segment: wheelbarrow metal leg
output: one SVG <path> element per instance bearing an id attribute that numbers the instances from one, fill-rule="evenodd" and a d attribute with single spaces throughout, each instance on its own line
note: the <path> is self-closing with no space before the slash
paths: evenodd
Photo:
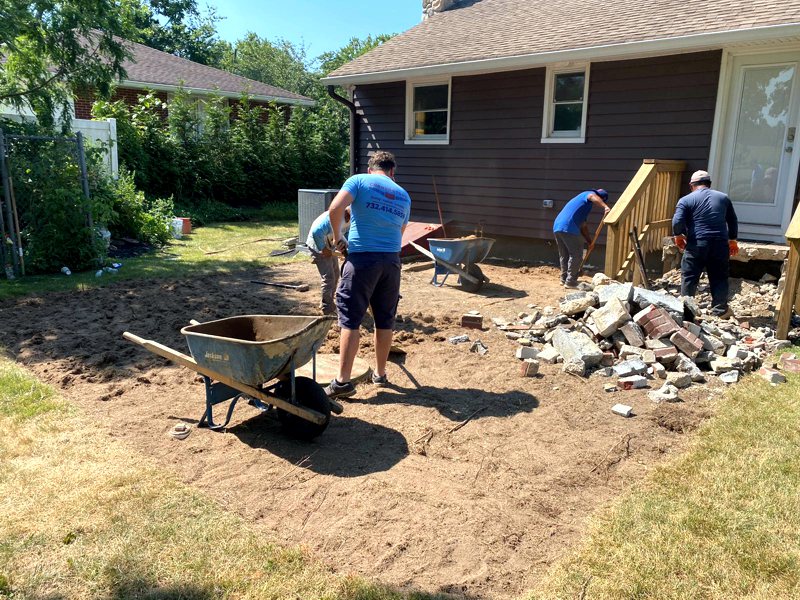
<path id="1" fill-rule="evenodd" d="M 227 426 L 230 421 L 234 409 L 237 402 L 244 394 L 237 390 L 219 382 L 214 382 L 208 377 L 204 375 L 203 378 L 205 386 L 206 398 L 206 409 L 198 424 L 199 427 L 207 427 L 215 431 L 223 429 Z M 231 400 L 224 423 L 218 424 L 214 422 L 213 413 L 213 406 L 229 400 Z"/>

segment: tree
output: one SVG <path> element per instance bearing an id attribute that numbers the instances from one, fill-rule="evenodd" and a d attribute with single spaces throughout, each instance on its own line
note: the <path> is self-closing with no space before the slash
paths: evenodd
<path id="1" fill-rule="evenodd" d="M 228 48 L 221 63 L 221 68 L 244 77 L 304 95 L 309 94 L 315 82 L 315 76 L 308 70 L 305 46 L 296 46 L 289 41 L 280 39 L 273 43 L 251 32 L 244 38 L 236 42 L 233 47 Z"/>
<path id="2" fill-rule="evenodd" d="M 363 40 L 354 37 L 344 46 L 338 50 L 325 53 L 318 57 L 319 66 L 318 70 L 323 76 L 332 72 L 346 63 L 351 61 L 391 39 L 395 34 L 381 34 L 374 37 L 369 35 Z"/>
<path id="3" fill-rule="evenodd" d="M 199 63 L 217 67 L 229 45 L 219 40 L 216 25 L 221 19 L 211 7 L 203 14 L 198 8 L 196 0 L 121 0 L 120 4 L 121 18 L 127 31 L 127 39 Z"/>
<path id="4" fill-rule="evenodd" d="M 125 74 L 122 64 L 128 54 L 118 36 L 123 35 L 124 29 L 119 19 L 119 9 L 113 0 L 96 0 L 89 2 L 82 0 L 34 0 L 30 2 L 0 0 L 0 53 L 6 60 L 0 63 L 0 101 L 11 104 L 18 108 L 29 106 L 44 126 L 51 126 L 58 108 L 66 114 L 75 90 L 89 87 L 101 94 L 108 94 L 114 82 Z"/>

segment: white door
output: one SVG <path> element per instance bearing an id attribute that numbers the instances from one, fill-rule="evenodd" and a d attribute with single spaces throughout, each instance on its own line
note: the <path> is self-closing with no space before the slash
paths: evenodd
<path id="1" fill-rule="evenodd" d="M 731 81 L 719 177 L 713 187 L 726 192 L 733 201 L 745 238 L 749 233 L 756 237 L 779 237 L 788 224 L 797 173 L 797 159 L 800 149 L 794 149 L 800 118 L 800 94 L 798 88 L 800 77 L 800 52 L 736 56 L 732 62 Z"/>

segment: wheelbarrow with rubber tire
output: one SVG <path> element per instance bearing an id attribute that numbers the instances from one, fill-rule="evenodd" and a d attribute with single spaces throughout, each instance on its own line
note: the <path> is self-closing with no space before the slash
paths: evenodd
<path id="1" fill-rule="evenodd" d="M 219 431 L 227 427 L 238 400 L 243 399 L 261 411 L 276 410 L 279 419 L 292 437 L 309 440 L 321 434 L 328 426 L 332 412 L 342 413 L 341 405 L 327 397 L 323 388 L 316 381 L 316 352 L 325 340 L 334 318 L 324 316 L 243 315 L 201 323 L 194 322 L 180 331 L 186 338 L 191 357 L 160 343 L 142 338 L 129 332 L 122 333 L 124 338 L 141 346 L 151 352 L 197 372 L 202 376 L 205 384 L 205 411 L 200 420 L 200 426 Z M 230 401 L 224 423 L 215 422 L 213 412 L 215 405 Z M 312 360 L 312 378 L 296 376 L 295 370 Z"/>

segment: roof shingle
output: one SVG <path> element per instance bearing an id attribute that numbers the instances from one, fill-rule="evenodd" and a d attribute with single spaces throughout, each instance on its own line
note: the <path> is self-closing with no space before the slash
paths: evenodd
<path id="1" fill-rule="evenodd" d="M 279 101 L 306 104 L 313 104 L 312 100 L 306 97 L 286 90 L 192 61 L 133 42 L 125 42 L 134 59 L 124 63 L 127 76 L 124 82 L 134 82 L 153 85 L 176 86 L 182 85 L 187 88 L 212 91 L 217 90 L 222 93 L 239 95 L 245 92 L 253 96 L 265 97 Z"/>
<path id="2" fill-rule="evenodd" d="M 491 59 L 498 59 L 637 42 L 643 42 L 710 33 L 744 30 L 779 25 L 800 25 L 800 2 L 795 0 L 467 0 L 463 0 L 450 10 L 437 14 L 333 72 L 327 77 L 339 77 Z"/>

